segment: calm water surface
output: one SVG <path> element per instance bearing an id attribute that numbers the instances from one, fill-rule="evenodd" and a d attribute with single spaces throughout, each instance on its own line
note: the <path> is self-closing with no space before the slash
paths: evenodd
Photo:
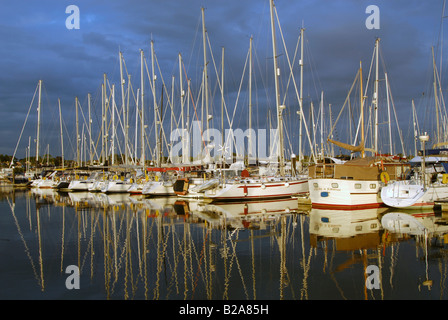
<path id="1" fill-rule="evenodd" d="M 143 198 L 139 196 L 80 193 L 59 194 L 50 190 L 22 190 L 2 189 L 0 195 L 0 299 L 14 299 L 187 300 L 336 300 L 447 299 L 447 257 L 448 225 L 444 215 L 433 211 L 401 212 L 383 210 L 344 211 L 312 209 L 299 203 L 297 199 L 265 202 L 210 204 L 173 198 Z M 65 273 L 68 266 L 79 267 L 79 289 L 68 289 L 66 283 L 75 284 L 72 272 Z M 368 266 L 374 270 L 366 272 Z"/>

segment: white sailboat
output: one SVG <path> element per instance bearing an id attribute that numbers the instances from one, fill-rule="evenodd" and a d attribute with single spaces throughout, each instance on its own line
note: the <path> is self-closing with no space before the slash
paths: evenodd
<path id="1" fill-rule="evenodd" d="M 274 70 L 275 90 L 277 114 L 279 154 L 279 170 L 277 174 L 270 176 L 250 176 L 246 169 L 242 176 L 231 179 L 221 179 L 220 183 L 215 186 L 212 184 L 209 189 L 204 191 L 204 197 L 215 200 L 247 200 L 277 198 L 285 198 L 300 195 L 306 195 L 308 192 L 308 178 L 306 175 L 302 176 L 285 175 L 285 163 L 283 143 L 283 119 L 282 112 L 285 106 L 280 103 L 279 84 L 279 69 L 277 65 L 276 39 L 275 34 L 274 5 L 273 0 L 270 0 L 270 12 L 272 39 Z"/>
<path id="2" fill-rule="evenodd" d="M 438 93 L 442 94 L 436 70 L 436 67 L 433 50 L 434 90 L 437 125 L 436 130 L 435 141 L 433 149 L 425 150 L 425 143 L 429 141 L 430 137 L 426 132 L 422 135 L 418 137 L 422 145 L 422 149 L 421 153 L 410 161 L 412 169 L 406 180 L 392 183 L 384 187 L 381 192 L 381 197 L 385 204 L 391 207 L 407 209 L 426 208 L 433 208 L 437 200 L 448 198 L 448 149 L 436 149 L 448 145 L 448 142 L 439 141 L 443 138 L 439 122 L 439 104 Z M 415 115 L 413 112 L 414 120 L 414 132 L 416 132 L 415 125 Z"/>
<path id="3" fill-rule="evenodd" d="M 102 185 L 101 192 L 104 193 L 128 193 L 129 190 L 132 186 L 133 182 L 131 177 L 127 177 L 123 176 L 120 177 L 116 174 L 112 176 L 112 179 L 104 181 L 104 184 Z"/>
<path id="4" fill-rule="evenodd" d="M 374 208 L 384 206 L 383 202 L 379 193 L 384 182 L 400 180 L 409 165 L 401 162 L 400 157 L 388 156 L 378 156 L 378 95 L 378 60 L 379 38 L 375 42 L 376 68 L 376 77 L 372 103 L 375 110 L 375 118 L 374 143 L 373 150 L 365 147 L 364 126 L 364 104 L 366 96 L 363 90 L 362 79 L 362 69 L 361 64 L 357 76 L 359 80 L 360 126 L 361 136 L 359 145 L 355 146 L 327 139 L 328 141 L 352 152 L 360 152 L 362 157 L 341 163 L 329 163 L 325 161 L 309 167 L 309 176 L 310 198 L 314 208 L 352 210 Z M 365 151 L 371 151 L 374 155 L 370 157 L 365 157 Z M 355 80 L 350 91 L 354 88 Z"/>
<path id="5" fill-rule="evenodd" d="M 55 179 L 57 171 L 53 171 L 53 172 L 46 175 L 41 178 L 34 181 L 33 182 L 31 185 L 32 187 L 36 187 L 42 189 L 48 189 L 52 188 L 56 185 L 57 181 Z"/>
<path id="6" fill-rule="evenodd" d="M 89 190 L 97 180 L 99 176 L 99 173 L 94 173 L 90 175 L 90 176 L 86 174 L 78 175 L 75 176 L 75 179 L 71 180 L 69 186 L 68 184 L 68 189 L 72 191 L 89 191 Z"/>
<path id="7" fill-rule="evenodd" d="M 410 161 L 412 169 L 406 180 L 393 182 L 382 188 L 381 193 L 381 199 L 387 206 L 404 209 L 433 208 L 436 201 L 443 199 L 448 198 L 448 160 L 447 149 L 434 149 L 426 151 L 424 148 L 424 142 L 428 141 L 430 137 L 425 134 L 419 137 L 423 144 L 424 155 L 415 157 Z M 426 157 L 426 152 L 432 153 Z"/>

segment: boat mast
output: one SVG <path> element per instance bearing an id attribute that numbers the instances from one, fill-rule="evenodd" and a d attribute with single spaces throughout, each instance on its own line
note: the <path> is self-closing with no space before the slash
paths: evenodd
<path id="1" fill-rule="evenodd" d="M 103 78 L 103 130 L 103 163 L 106 163 L 108 156 L 107 157 L 108 151 L 108 132 L 107 117 L 108 107 L 107 86 L 107 78 L 106 73 L 104 73 Z"/>
<path id="2" fill-rule="evenodd" d="M 128 146 L 127 148 L 128 142 L 128 128 L 126 111 L 125 102 L 124 85 L 125 81 L 123 77 L 123 67 L 122 65 L 123 61 L 123 57 L 122 52 L 119 52 L 120 64 L 120 72 L 121 88 L 122 108 L 124 127 L 124 138 L 125 158 L 125 164 L 128 164 Z"/>
<path id="3" fill-rule="evenodd" d="M 38 85 L 39 89 L 38 96 L 38 110 L 37 108 L 38 114 L 38 121 L 37 130 L 36 149 L 36 165 L 37 167 L 39 156 L 39 150 L 40 132 L 40 121 L 41 103 L 41 96 L 42 80 L 39 80 Z"/>
<path id="4" fill-rule="evenodd" d="M 204 7 L 201 8 L 202 19 L 202 23 L 203 43 L 203 52 L 204 74 L 204 89 L 205 103 L 206 119 L 206 123 L 207 135 L 206 140 L 208 143 L 209 127 L 209 114 L 208 85 L 208 80 L 207 61 L 206 40 L 206 35 L 205 20 Z"/>
<path id="5" fill-rule="evenodd" d="M 185 104 L 185 98 L 186 96 L 188 100 L 188 95 L 185 95 L 185 92 L 183 88 L 183 82 L 182 61 L 182 57 L 180 52 L 179 55 L 179 72 L 180 78 L 179 76 L 180 89 L 181 111 L 181 126 L 182 132 L 181 130 L 182 152 L 182 163 L 188 163 L 188 159 L 187 144 L 185 133 L 185 116 L 184 112 Z"/>
<path id="6" fill-rule="evenodd" d="M 438 100 L 436 78 L 437 80 L 436 71 L 436 66 L 434 56 L 434 47 L 432 47 L 433 68 L 434 72 L 434 82 L 433 80 L 434 92 L 435 101 L 436 113 L 437 129 L 436 133 L 437 137 L 436 136 L 437 142 L 438 145 L 440 142 L 439 115 L 439 104 Z"/>
<path id="7" fill-rule="evenodd" d="M 304 33 L 305 29 L 301 28 L 300 32 L 301 42 L 301 57 L 299 62 L 300 68 L 300 91 L 299 99 L 300 109 L 298 112 L 300 116 L 299 137 L 299 171 L 302 171 L 303 152 L 302 151 L 302 133 L 303 115 L 302 111 L 303 101 L 303 81 L 304 59 L 304 52 L 303 54 L 304 48 L 303 42 L 304 40 Z"/>
<path id="8" fill-rule="evenodd" d="M 152 39 L 151 43 L 152 75 L 152 84 L 153 98 L 154 110 L 155 116 L 154 114 L 155 124 L 155 129 L 156 151 L 156 166 L 159 167 L 161 166 L 161 162 L 160 153 L 161 148 L 159 139 L 158 124 L 162 125 L 161 124 L 161 119 L 159 115 L 158 107 L 156 99 L 155 84 L 156 77 L 155 76 L 154 50 L 154 42 Z"/>
<path id="9" fill-rule="evenodd" d="M 141 86 L 140 90 L 141 98 L 140 97 L 141 103 L 140 101 L 141 107 L 141 157 L 140 161 L 142 166 L 144 167 L 145 165 L 145 137 L 144 116 L 144 66 L 144 53 L 142 49 L 140 50 L 141 56 Z"/>
<path id="10" fill-rule="evenodd" d="M 93 164 L 93 146 L 94 144 L 92 138 L 92 130 L 91 107 L 91 95 L 92 94 L 88 93 L 88 110 L 89 122 L 88 126 L 89 134 L 89 143 L 90 163 Z"/>
<path id="11" fill-rule="evenodd" d="M 75 103 L 76 121 L 76 140 L 77 158 L 77 165 L 80 166 L 80 149 L 79 145 L 80 139 L 79 132 L 79 128 L 78 109 L 78 97 L 75 97 Z"/>
<path id="12" fill-rule="evenodd" d="M 413 123 L 414 141 L 414 155 L 417 156 L 417 141 L 418 139 L 416 127 L 416 113 L 414 101 L 412 98 L 412 103 L 413 119 Z"/>
<path id="13" fill-rule="evenodd" d="M 112 132 L 111 135 L 112 135 L 111 140 L 111 165 L 114 165 L 115 163 L 115 137 L 116 133 L 115 122 L 115 84 L 112 84 L 112 90 L 111 94 L 112 104 L 111 125 Z"/>
<path id="14" fill-rule="evenodd" d="M 61 108 L 60 99 L 58 99 L 59 112 L 60 128 L 61 142 L 61 146 L 62 164 L 62 169 L 64 169 L 64 151 L 63 138 L 63 134 L 62 119 Z"/>
<path id="15" fill-rule="evenodd" d="M 364 114 L 363 110 L 364 98 L 363 92 L 362 73 L 362 62 L 360 62 L 359 76 L 360 80 L 360 98 L 361 118 L 361 155 L 363 159 L 365 157 L 364 144 Z"/>
<path id="16" fill-rule="evenodd" d="M 374 99 L 375 120 L 374 136 L 374 149 L 377 154 L 378 152 L 378 101 L 378 94 L 379 74 L 379 59 L 378 61 L 379 38 L 377 38 L 376 41 L 375 45 L 376 65 L 376 71 L 375 69 L 376 75 L 375 82 L 374 95 Z"/>
<path id="17" fill-rule="evenodd" d="M 321 155 L 322 161 L 324 158 L 324 151 L 323 134 L 323 125 L 324 107 L 324 103 L 323 99 L 324 95 L 323 91 L 321 91 L 321 106 L 320 104 L 321 110 L 321 115 L 320 120 L 321 124 L 320 127 L 321 135 L 320 133 L 321 139 L 320 137 L 321 149 Z"/>
<path id="18" fill-rule="evenodd" d="M 391 156 L 393 153 L 392 138 L 392 134 L 391 121 L 392 123 L 390 112 L 390 101 L 388 77 L 387 73 L 385 73 L 386 91 L 387 104 L 388 116 L 388 120 L 389 138 L 389 152 Z"/>
<path id="19" fill-rule="evenodd" d="M 252 48 L 253 38 L 251 35 L 250 39 L 249 54 L 249 120 L 249 124 L 248 122 L 249 128 L 248 151 L 248 166 L 250 163 L 250 159 L 252 155 L 253 158 L 253 154 L 252 145 L 253 147 L 252 138 L 252 89 Z"/>
<path id="20" fill-rule="evenodd" d="M 226 48 L 222 47 L 222 51 L 221 72 L 221 137 L 222 141 L 221 142 L 222 150 L 222 154 L 221 156 L 224 163 L 225 160 L 225 147 L 224 140 L 225 142 L 224 123 L 224 59 L 225 49 Z"/>
<path id="21" fill-rule="evenodd" d="M 278 82 L 279 71 L 277 64 L 276 40 L 275 33 L 274 7 L 273 0 L 271 0 L 270 3 L 271 27 L 272 37 L 272 41 L 273 55 L 275 78 L 274 76 L 275 84 L 275 91 L 277 114 L 277 118 L 279 138 L 278 152 L 279 156 L 279 160 L 280 174 L 284 175 L 285 171 L 284 164 L 283 136 L 283 127 L 282 116 L 281 111 L 282 113 L 282 107 L 280 104 L 279 83 Z"/>

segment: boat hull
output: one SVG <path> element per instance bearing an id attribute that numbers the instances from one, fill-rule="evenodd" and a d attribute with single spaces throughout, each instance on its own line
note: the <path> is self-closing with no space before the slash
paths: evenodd
<path id="1" fill-rule="evenodd" d="M 339 179 L 309 179 L 309 193 L 313 208 L 353 210 L 362 209 L 377 208 L 385 206 L 380 195 L 380 181 L 376 180 L 361 180 Z"/>
<path id="2" fill-rule="evenodd" d="M 381 193 L 381 198 L 385 204 L 391 207 L 403 209 L 433 208 L 436 201 L 446 198 L 448 198 L 448 185 L 444 184 L 434 184 L 425 188 L 422 184 L 411 181 L 398 181 L 382 188 Z"/>
<path id="3" fill-rule="evenodd" d="M 81 180 L 75 180 L 71 181 L 68 187 L 69 190 L 74 191 L 88 191 L 92 186 L 94 182 L 95 181 Z"/>
<path id="4" fill-rule="evenodd" d="M 226 183 L 210 190 L 205 191 L 204 197 L 218 201 L 255 200 L 262 199 L 287 198 L 294 196 L 306 196 L 309 190 L 308 185 L 308 180 L 304 179 L 305 180 L 293 180 L 253 182 L 246 182 Z"/>
<path id="5" fill-rule="evenodd" d="M 106 193 L 128 193 L 129 190 L 132 185 L 129 183 L 125 181 L 117 180 L 113 180 L 115 181 L 107 181 L 101 190 L 101 192 Z"/>
<path id="6" fill-rule="evenodd" d="M 176 194 L 174 191 L 173 187 L 173 183 L 169 182 L 161 181 L 150 181 L 144 185 L 141 193 L 144 195 L 149 196 L 175 196 Z"/>

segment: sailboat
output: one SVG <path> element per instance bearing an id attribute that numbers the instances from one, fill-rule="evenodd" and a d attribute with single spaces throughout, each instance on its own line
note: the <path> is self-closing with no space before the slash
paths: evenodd
<path id="1" fill-rule="evenodd" d="M 401 181 L 396 181 L 383 187 L 381 191 L 381 199 L 387 206 L 406 209 L 433 208 L 437 200 L 448 198 L 448 149 L 438 149 L 424 150 L 424 143 L 430 139 L 426 133 L 419 137 L 423 145 L 423 150 L 419 156 L 413 158 L 410 162 L 411 168 L 405 180 Z"/>
<path id="2" fill-rule="evenodd" d="M 434 75 L 433 85 L 434 89 L 435 107 L 435 112 L 437 123 L 435 139 L 436 140 L 431 149 L 425 150 L 425 143 L 431 139 L 426 132 L 418 137 L 422 145 L 422 149 L 410 162 L 412 170 L 407 176 L 405 181 L 394 182 L 384 187 L 381 192 L 381 197 L 385 204 L 392 207 L 405 209 L 426 208 L 433 208 L 437 200 L 448 198 L 448 149 L 440 148 L 448 145 L 448 142 L 441 142 L 442 135 L 439 120 L 440 105 L 439 94 L 443 105 L 443 99 L 440 81 L 437 71 L 434 55 L 434 50 L 432 50 L 432 55 Z M 416 132 L 415 127 L 414 123 L 414 132 Z"/>
<path id="3" fill-rule="evenodd" d="M 67 188 L 72 191 L 89 191 L 89 190 L 99 178 L 100 174 L 99 172 L 95 172 L 89 175 L 87 173 L 85 174 L 81 174 L 75 175 L 75 179 L 71 180 Z"/>
<path id="4" fill-rule="evenodd" d="M 275 31 L 274 8 L 273 0 L 270 0 L 270 12 L 272 39 L 274 70 L 275 90 L 277 114 L 277 120 L 279 136 L 279 171 L 273 175 L 264 175 L 251 176 L 248 170 L 243 170 L 241 176 L 226 180 L 222 173 L 219 184 L 210 184 L 209 189 L 204 191 L 204 197 L 209 199 L 225 201 L 226 200 L 248 200 L 261 199 L 284 198 L 300 195 L 308 195 L 308 176 L 285 175 L 285 165 L 283 137 L 283 119 L 282 112 L 285 106 L 280 103 L 279 84 L 279 76 L 277 62 L 276 42 Z"/>
<path id="5" fill-rule="evenodd" d="M 350 160 L 343 163 L 326 163 L 326 161 L 313 165 L 309 166 L 309 175 L 310 197 L 313 207 L 324 209 L 328 208 L 350 210 L 374 208 L 384 206 L 383 202 L 380 195 L 381 186 L 390 181 L 400 180 L 409 165 L 402 162 L 400 157 L 390 156 L 379 156 L 377 153 L 377 139 L 378 129 L 376 125 L 375 130 L 375 150 L 365 148 L 364 127 L 364 109 L 365 95 L 363 91 L 362 80 L 362 67 L 360 63 L 360 66 L 357 77 L 359 76 L 360 100 L 360 124 L 361 136 L 359 145 L 354 146 L 329 139 L 328 142 L 333 143 L 340 147 L 349 150 L 353 153 L 357 152 L 361 152 L 361 157 Z M 377 39 L 375 44 L 376 62 L 376 78 L 373 104 L 377 112 L 378 98 L 378 47 L 379 39 Z M 366 158 L 365 151 L 373 151 L 374 155 Z M 378 120 L 374 123 L 378 124 Z"/>

